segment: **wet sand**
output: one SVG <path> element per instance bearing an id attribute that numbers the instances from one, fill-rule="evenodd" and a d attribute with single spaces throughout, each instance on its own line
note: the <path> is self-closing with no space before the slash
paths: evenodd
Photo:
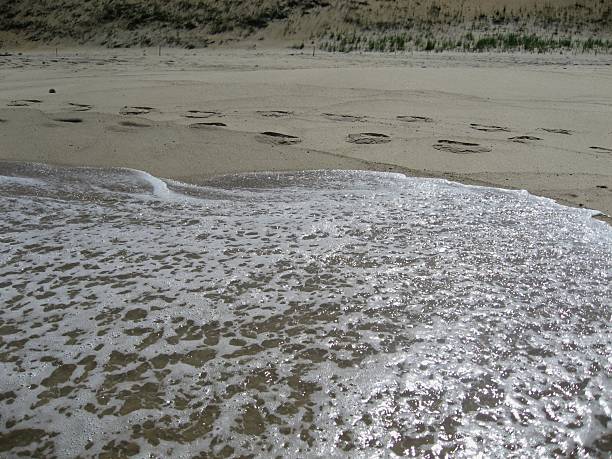
<path id="1" fill-rule="evenodd" d="M 140 171 L 0 164 L 0 295 L 0 457 L 192 458 L 196 457 L 313 458 L 454 457 L 609 457 L 610 448 L 610 413 L 612 389 L 608 361 L 612 333 L 609 322 L 612 293 L 612 231 L 584 209 L 571 209 L 525 193 L 385 174 L 351 171 L 244 174 L 216 182 L 220 187 L 201 187 L 164 181 Z"/>
<path id="2" fill-rule="evenodd" d="M 151 50 L 78 49 L 56 52 L 34 51 L 0 57 L 3 73 L 0 83 L 0 160 L 31 161 L 65 165 L 120 166 L 144 170 L 157 176 L 198 183 L 216 175 L 249 171 L 323 169 L 365 169 L 403 172 L 410 175 L 442 177 L 466 183 L 523 189 L 571 205 L 595 209 L 612 215 L 612 77 L 610 56 L 417 54 L 411 55 L 308 55 L 285 50 L 252 51 L 188 50 L 164 50 L 161 57 Z"/>

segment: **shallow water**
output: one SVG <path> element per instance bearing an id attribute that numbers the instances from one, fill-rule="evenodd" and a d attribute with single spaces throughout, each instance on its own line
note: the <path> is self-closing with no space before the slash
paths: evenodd
<path id="1" fill-rule="evenodd" d="M 72 169 L 3 164 L 0 168 L 0 456 L 230 457 L 387 457 L 393 455 L 484 457 L 604 456 L 612 450 L 611 391 L 612 230 L 582 209 L 570 209 L 526 193 L 471 187 L 435 180 L 362 172 L 315 172 L 292 174 L 255 174 L 223 178 L 204 188 L 163 181 L 140 171 Z"/>

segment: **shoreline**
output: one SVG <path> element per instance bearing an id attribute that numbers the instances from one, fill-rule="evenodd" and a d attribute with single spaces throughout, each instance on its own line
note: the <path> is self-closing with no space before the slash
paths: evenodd
<path id="1" fill-rule="evenodd" d="M 216 186 L 225 179 L 241 175 L 275 173 L 308 172 L 314 172 L 322 170 L 333 171 L 377 172 L 382 173 L 399 174 L 407 177 L 416 178 L 445 180 L 449 182 L 467 186 L 483 187 L 509 191 L 526 191 L 533 196 L 549 199 L 562 206 L 573 208 L 584 208 L 563 200 L 532 193 L 528 190 L 496 186 L 495 184 L 463 178 L 450 173 L 444 174 L 425 174 L 420 171 L 416 171 L 401 167 L 384 164 L 368 164 L 372 167 L 337 169 L 305 169 L 265 170 L 221 173 L 210 176 L 202 176 L 190 178 L 176 178 L 154 175 L 145 170 L 112 165 L 108 166 L 90 166 L 82 164 L 68 164 L 6 160 L 0 159 L 0 165 L 40 165 L 61 168 L 81 168 L 107 170 L 120 169 L 142 172 L 162 181 L 169 180 L 196 186 Z M 612 217 L 596 209 L 585 209 L 597 212 L 591 218 L 607 223 L 612 228 Z"/>
<path id="2" fill-rule="evenodd" d="M 576 421 L 587 425 L 590 441 L 583 443 L 584 455 L 606 451 L 606 425 L 589 423 L 602 409 L 596 397 L 606 398 L 604 349 L 608 339 L 612 268 L 612 232 L 602 223 L 590 221 L 588 211 L 567 208 L 527 193 L 469 187 L 440 180 L 405 179 L 399 174 L 344 172 L 228 177 L 211 189 L 164 182 L 141 171 L 18 167 L 0 172 L 29 178 L 4 181 L 2 276 L 6 305 L 1 314 L 8 363 L 0 384 L 13 410 L 0 437 L 11 455 L 153 455 L 161 449 L 171 458 L 228 451 L 223 456 L 255 453 L 292 457 L 286 451 L 316 451 L 327 457 L 382 456 L 388 450 L 415 456 L 414 435 L 422 435 L 422 421 L 429 423 L 427 439 L 417 444 L 425 455 L 454 443 L 501 458 L 508 449 L 499 439 L 511 432 L 518 440 L 516 449 L 558 452 L 575 437 L 576 430 L 563 414 L 587 413 Z M 517 400 L 548 391 L 557 384 L 581 385 L 587 370 L 596 382 L 555 408 L 558 419 L 546 415 L 547 399 L 533 396 L 529 426 L 515 416 Z M 449 415 L 454 426 L 471 434 L 475 425 L 491 434 L 471 443 L 469 436 L 444 437 Z M 533 425 L 547 425 L 562 445 L 550 444 L 548 434 L 534 435 Z M 400 426 L 406 441 L 395 442 L 388 430 Z M 355 441 L 348 452 L 343 434 L 352 429 L 345 439 L 374 438 L 375 442 Z M 482 421 L 479 412 L 513 422 Z M 388 412 L 401 417 L 402 426 L 389 424 Z M 408 382 L 410 391 L 397 385 L 398 378 Z M 432 419 L 431 400 L 437 407 Z"/>
<path id="3" fill-rule="evenodd" d="M 607 120 L 612 118 L 612 77 L 609 70 L 612 56 L 540 56 L 512 54 L 499 59 L 486 55 L 441 54 L 408 56 L 333 55 L 325 52 L 316 57 L 279 50 L 170 50 L 162 58 L 134 50 L 80 49 L 79 55 L 57 57 L 39 51 L 0 57 L 6 71 L 0 85 L 0 160 L 35 162 L 70 166 L 127 167 L 144 170 L 154 175 L 193 183 L 227 173 L 324 169 L 348 169 L 386 171 L 508 189 L 525 189 L 533 194 L 550 198 L 564 205 L 594 209 L 608 215 L 602 219 L 612 224 L 612 132 Z"/>

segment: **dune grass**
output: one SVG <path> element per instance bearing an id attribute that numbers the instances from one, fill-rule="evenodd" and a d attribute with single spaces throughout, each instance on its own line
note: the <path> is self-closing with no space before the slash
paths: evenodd
<path id="1" fill-rule="evenodd" d="M 555 52 L 556 51 L 606 53 L 612 52 L 612 39 L 603 39 L 595 37 L 583 38 L 576 38 L 569 36 L 556 37 L 533 34 L 504 33 L 475 35 L 472 31 L 457 39 L 447 37 L 437 38 L 432 34 L 414 35 L 405 32 L 370 36 L 352 33 L 347 35 L 341 33 L 328 35 L 321 40 L 321 49 L 330 52 L 374 52 L 391 53 L 409 51 L 428 51 L 432 52 L 453 51 L 478 52 L 490 51 L 509 52 L 521 51 L 535 53 Z"/>
<path id="2" fill-rule="evenodd" d="M 416 50 L 430 51 L 459 50 L 477 52 L 495 50 L 522 50 L 530 52 L 545 52 L 555 50 L 571 50 L 577 52 L 609 52 L 612 38 L 612 3 L 607 0 L 529 0 L 505 0 L 501 2 L 490 0 L 404 0 L 400 1 L 376 0 L 68 0 L 0 0 L 0 30 L 15 33 L 30 41 L 49 42 L 73 41 L 116 47 L 169 45 L 190 48 L 230 42 L 268 39 L 298 48 L 303 44 L 314 44 L 330 52 L 400 52 Z"/>

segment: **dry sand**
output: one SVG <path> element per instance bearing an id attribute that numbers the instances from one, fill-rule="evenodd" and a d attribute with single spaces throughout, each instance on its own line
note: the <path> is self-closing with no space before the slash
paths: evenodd
<path id="1" fill-rule="evenodd" d="M 196 183 L 216 175 L 248 171 L 320 169 L 361 169 L 401 171 L 412 175 L 442 177 L 461 182 L 522 189 L 572 205 L 590 207 L 612 215 L 612 56 L 589 56 L 473 54 L 342 55 L 295 53 L 285 50 L 164 50 L 160 58 L 155 50 L 80 49 L 59 51 L 34 51 L 0 58 L 0 160 L 34 161 L 68 165 L 119 166 L 145 170 L 157 176 Z"/>

